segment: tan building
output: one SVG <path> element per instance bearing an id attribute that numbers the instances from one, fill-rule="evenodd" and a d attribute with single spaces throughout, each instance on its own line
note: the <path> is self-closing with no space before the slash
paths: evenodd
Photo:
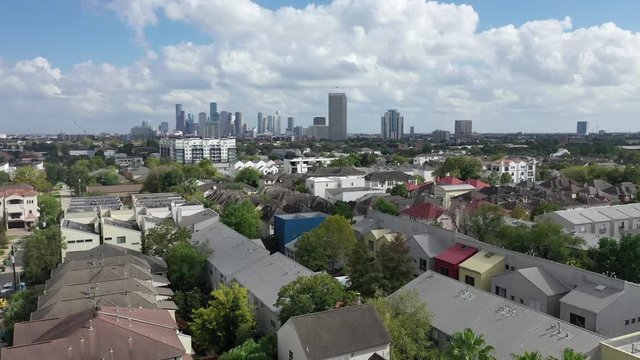
<path id="1" fill-rule="evenodd" d="M 640 359 L 640 332 L 637 332 L 606 340 L 600 343 L 601 360 L 636 360 Z"/>
<path id="2" fill-rule="evenodd" d="M 459 265 L 459 281 L 477 287 L 486 291 L 491 291 L 491 279 L 492 277 L 501 273 L 505 270 L 505 260 L 504 256 L 482 250 L 469 258 Z"/>
<path id="3" fill-rule="evenodd" d="M 396 233 L 389 229 L 374 229 L 365 235 L 363 239 L 364 243 L 370 257 L 375 258 L 377 253 L 381 248 L 385 244 L 387 244 L 400 234 Z"/>
<path id="4" fill-rule="evenodd" d="M 0 210 L 2 210 L 0 216 L 6 219 L 7 228 L 19 228 L 30 229 L 35 227 L 39 216 L 39 212 L 37 198 L 37 191 L 33 186 L 25 184 L 17 184 L 13 185 L 6 185 L 0 186 Z"/>

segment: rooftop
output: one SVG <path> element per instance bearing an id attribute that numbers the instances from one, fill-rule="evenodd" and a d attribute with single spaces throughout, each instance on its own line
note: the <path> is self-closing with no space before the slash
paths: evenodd
<path id="1" fill-rule="evenodd" d="M 73 221 L 67 220 L 63 220 L 62 227 L 74 230 L 93 234 L 100 234 L 96 230 L 94 225 L 92 224 L 85 224 Z"/>
<path id="2" fill-rule="evenodd" d="M 481 273 L 483 273 L 490 269 L 504 260 L 504 256 L 496 254 L 492 252 L 488 252 L 484 250 L 481 250 L 460 264 L 459 266 L 468 269 Z"/>
<path id="3" fill-rule="evenodd" d="M 374 189 L 370 187 L 352 187 L 348 188 L 340 188 L 326 189 L 325 192 L 331 194 L 332 196 L 336 196 L 340 194 L 354 192 L 380 192 L 383 190 L 379 189 Z"/>
<path id="4" fill-rule="evenodd" d="M 583 282 L 566 295 L 560 299 L 560 302 L 577 307 L 596 314 L 613 303 L 616 299 L 622 295 L 624 291 L 619 289 L 612 288 L 604 285 L 588 282 Z"/>
<path id="5" fill-rule="evenodd" d="M 524 278 L 541 291 L 548 296 L 553 296 L 570 292 L 570 288 L 552 275 L 542 267 L 531 267 L 529 268 L 524 268 L 511 271 L 505 272 L 494 277 L 497 278 L 519 276 Z"/>
<path id="6" fill-rule="evenodd" d="M 136 231 L 140 231 L 140 229 L 135 221 L 128 221 L 112 218 L 102 218 L 104 224 L 108 225 Z"/>
<path id="7" fill-rule="evenodd" d="M 438 187 L 445 191 L 461 191 L 465 190 L 472 191 L 477 189 L 472 185 L 468 184 L 456 184 L 454 185 L 437 185 L 437 187 Z"/>
<path id="8" fill-rule="evenodd" d="M 309 213 L 304 213 L 284 214 L 280 214 L 273 216 L 275 217 L 283 219 L 283 220 L 300 219 L 312 218 L 323 217 L 323 218 L 328 216 L 327 214 L 320 212 L 307 212 Z"/>
<path id="9" fill-rule="evenodd" d="M 436 219 L 445 213 L 445 210 L 440 208 L 434 204 L 430 203 L 416 203 L 408 208 L 401 211 L 400 213 L 407 216 L 418 218 L 431 220 Z"/>
<path id="10" fill-rule="evenodd" d="M 457 243 L 438 255 L 437 254 L 436 259 L 452 264 L 459 264 L 466 260 L 478 251 L 477 248 Z"/>

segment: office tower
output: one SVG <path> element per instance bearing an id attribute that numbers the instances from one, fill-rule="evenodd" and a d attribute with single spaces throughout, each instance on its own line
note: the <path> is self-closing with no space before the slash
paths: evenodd
<path id="1" fill-rule="evenodd" d="M 203 137 L 204 137 L 204 135 L 207 119 L 207 113 L 203 112 L 200 112 L 198 115 L 198 136 Z"/>
<path id="2" fill-rule="evenodd" d="M 308 127 L 307 131 L 307 135 L 312 138 L 317 139 L 328 139 L 329 137 L 329 126 L 323 125 L 312 125 Z"/>
<path id="3" fill-rule="evenodd" d="M 414 127 L 413 124 L 410 128 L 410 134 L 412 137 L 415 133 L 414 132 Z"/>
<path id="4" fill-rule="evenodd" d="M 207 138 L 220 138 L 220 115 L 217 109 L 217 102 L 211 102 L 209 112 L 209 120 L 212 124 L 207 125 Z"/>
<path id="5" fill-rule="evenodd" d="M 142 123 L 142 127 L 150 128 L 151 127 L 149 121 L 145 120 L 143 120 Z"/>
<path id="6" fill-rule="evenodd" d="M 286 130 L 287 134 L 293 134 L 294 124 L 294 117 L 288 117 L 287 120 L 287 128 Z"/>
<path id="7" fill-rule="evenodd" d="M 319 125 L 323 126 L 327 125 L 326 122 L 326 118 L 324 117 L 314 117 L 313 120 L 313 125 Z"/>
<path id="8" fill-rule="evenodd" d="M 275 113 L 273 125 L 273 135 L 278 136 L 282 134 L 281 129 L 281 115 L 279 111 L 276 111 Z"/>
<path id="9" fill-rule="evenodd" d="M 182 104 L 176 104 L 175 107 L 176 111 L 176 115 L 175 130 L 178 131 L 184 131 L 185 129 L 185 123 L 184 112 L 182 109 Z"/>
<path id="10" fill-rule="evenodd" d="M 187 135 L 192 135 L 196 133 L 197 131 L 197 126 L 193 118 L 194 117 L 189 117 L 187 121 L 185 126 L 185 130 L 184 134 Z"/>
<path id="11" fill-rule="evenodd" d="M 227 163 L 236 161 L 236 139 L 211 139 L 185 138 L 181 139 L 169 138 L 161 138 L 159 144 L 161 157 L 170 159 L 181 164 L 195 164 L 204 159 L 208 159 L 216 163 Z"/>
<path id="12" fill-rule="evenodd" d="M 297 136 L 301 136 L 303 133 L 303 127 L 301 126 L 295 126 L 293 131 L 293 135 Z"/>
<path id="13" fill-rule="evenodd" d="M 242 113 L 240 112 L 236 112 L 235 114 L 235 118 L 234 123 L 235 133 L 234 131 L 235 136 L 239 137 L 243 135 L 243 126 Z"/>
<path id="14" fill-rule="evenodd" d="M 257 115 L 257 131 L 258 133 L 262 133 L 265 131 L 263 121 L 263 114 L 262 112 L 258 112 Z"/>
<path id="15" fill-rule="evenodd" d="M 389 109 L 381 118 L 381 135 L 383 139 L 398 140 L 402 139 L 403 133 L 403 123 L 404 119 L 397 110 L 393 109 Z"/>
<path id="16" fill-rule="evenodd" d="M 588 134 L 588 121 L 578 121 L 577 124 L 577 135 L 583 135 L 583 136 Z"/>
<path id="17" fill-rule="evenodd" d="M 454 132 L 456 136 L 467 136 L 472 134 L 472 120 L 455 120 L 455 132 Z"/>
<path id="18" fill-rule="evenodd" d="M 329 139 L 332 140 L 347 140 L 347 98 L 345 93 L 330 93 L 328 97 Z"/>
<path id="19" fill-rule="evenodd" d="M 169 130 L 169 123 L 165 121 L 163 122 L 161 122 L 159 129 L 161 134 L 164 135 L 168 134 Z"/>
<path id="20" fill-rule="evenodd" d="M 434 130 L 432 133 L 432 140 L 435 142 L 448 142 L 450 139 L 450 131 L 442 130 Z"/>
<path id="21" fill-rule="evenodd" d="M 271 115 L 268 115 L 267 117 L 266 128 L 266 132 L 270 132 L 273 133 L 274 119 L 275 118 Z"/>

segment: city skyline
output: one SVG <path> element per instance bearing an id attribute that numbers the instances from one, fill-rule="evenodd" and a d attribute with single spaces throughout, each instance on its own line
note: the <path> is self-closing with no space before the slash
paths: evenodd
<path id="1" fill-rule="evenodd" d="M 346 93 L 349 99 L 348 133 L 377 133 L 374 122 L 386 108 L 398 108 L 417 133 L 427 133 L 437 129 L 450 129 L 454 119 L 473 119 L 476 132 L 575 132 L 576 121 L 588 121 L 592 131 L 640 131 L 637 121 L 640 69 L 635 65 L 640 59 L 640 27 L 626 16 L 640 8 L 638 2 L 617 0 L 602 8 L 594 1 L 574 1 L 500 5 L 477 1 L 445 3 L 405 0 L 390 6 L 384 0 L 363 0 L 358 2 L 269 0 L 255 2 L 244 0 L 211 2 L 194 0 L 188 7 L 178 0 L 149 1 L 135 9 L 131 2 L 103 1 L 39 3 L 29 0 L 0 6 L 0 20 L 6 27 L 0 34 L 0 105 L 4 109 L 0 124 L 3 133 L 72 133 L 79 130 L 74 121 L 90 132 L 123 132 L 142 121 L 175 125 L 173 104 L 187 104 L 196 116 L 207 108 L 211 98 L 245 113 L 247 124 L 253 124 L 257 111 L 278 108 L 284 117 L 294 117 L 297 124 L 310 125 L 314 116 L 326 116 L 326 93 L 336 91 Z M 28 16 L 34 20 L 34 32 L 23 32 L 18 24 Z M 332 26 L 315 26 L 317 20 Z M 42 8 L 42 12 L 29 12 L 35 7 Z M 77 35 L 78 25 L 85 30 Z"/>

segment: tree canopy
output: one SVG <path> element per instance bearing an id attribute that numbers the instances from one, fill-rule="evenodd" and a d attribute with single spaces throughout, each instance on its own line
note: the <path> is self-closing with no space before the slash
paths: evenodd
<path id="1" fill-rule="evenodd" d="M 478 158 L 469 156 L 454 156 L 446 159 L 436 170 L 434 174 L 439 177 L 444 177 L 448 175 L 456 177 L 464 180 L 476 178 L 479 178 L 482 171 L 482 163 Z"/>
<path id="2" fill-rule="evenodd" d="M 406 184 L 402 183 L 403 184 L 398 184 L 389 190 L 390 195 L 395 195 L 404 197 L 408 197 L 409 196 L 409 192 L 407 187 Z"/>
<path id="3" fill-rule="evenodd" d="M 13 345 L 13 336 L 14 324 L 18 322 L 29 321 L 31 313 L 37 310 L 38 302 L 37 294 L 32 290 L 23 290 L 14 294 L 11 298 L 11 300 L 4 310 L 3 323 L 5 331 L 4 335 L 4 339 L 9 345 Z"/>
<path id="4" fill-rule="evenodd" d="M 356 243 L 356 238 L 349 221 L 342 216 L 338 215 L 330 215 L 320 225 L 311 231 L 304 234 L 296 244 L 296 260 L 313 271 L 318 271 L 325 270 L 330 272 L 336 269 L 341 260 L 344 260 L 351 249 Z"/>
<path id="5" fill-rule="evenodd" d="M 591 270 L 628 281 L 636 283 L 640 283 L 640 264 L 637 259 L 640 254 L 640 234 L 633 235 L 627 234 L 618 240 L 607 238 L 600 239 L 597 247 L 587 250 L 588 257 L 594 262 Z"/>
<path id="6" fill-rule="evenodd" d="M 205 250 L 194 245 L 186 241 L 180 241 L 169 248 L 164 257 L 168 268 L 168 277 L 172 284 L 175 290 L 187 291 L 203 285 L 205 275 L 205 267 L 208 254 Z"/>
<path id="7" fill-rule="evenodd" d="M 218 360 L 269 360 L 277 358 L 277 343 L 274 348 L 270 337 L 264 337 L 258 342 L 250 338 L 240 345 L 230 350 L 221 356 Z"/>
<path id="8" fill-rule="evenodd" d="M 61 204 L 59 199 L 51 195 L 45 194 L 39 194 L 38 197 L 38 206 L 40 209 L 40 213 L 39 220 L 40 224 L 46 224 L 46 228 L 47 227 L 58 224 L 60 219 L 61 211 L 62 213 Z"/>
<path id="9" fill-rule="evenodd" d="M 493 346 L 487 344 L 483 336 L 475 333 L 470 328 L 466 328 L 461 332 L 457 332 L 452 335 L 451 340 L 445 351 L 448 360 L 495 360 L 493 353 L 494 349 Z"/>
<path id="10" fill-rule="evenodd" d="M 380 212 L 391 215 L 398 215 L 399 213 L 397 206 L 393 204 L 387 200 L 383 198 L 379 198 L 375 203 L 373 206 L 373 209 Z"/>
<path id="11" fill-rule="evenodd" d="M 323 311 L 352 304 L 356 300 L 357 296 L 356 292 L 349 291 L 332 276 L 325 273 L 321 273 L 307 277 L 299 277 L 295 280 L 284 286 L 279 290 L 276 306 L 281 308 L 279 317 L 282 325 L 291 317 L 316 312 Z"/>
<path id="12" fill-rule="evenodd" d="M 28 281 L 33 284 L 39 284 L 43 283 L 49 278 L 51 271 L 61 260 L 61 253 L 63 244 L 59 225 L 54 225 L 44 229 L 36 229 L 27 239 L 25 245 L 25 250 L 23 255 L 25 275 Z"/>
<path id="13" fill-rule="evenodd" d="M 331 206 L 330 210 L 330 214 L 333 215 L 340 215 L 350 221 L 353 219 L 353 210 L 350 204 L 349 203 L 344 201 L 338 200 Z"/>
<path id="14" fill-rule="evenodd" d="M 256 210 L 255 205 L 249 201 L 245 200 L 231 205 L 225 208 L 220 218 L 222 222 L 248 238 L 253 239 L 258 237 L 261 220 L 260 217 L 260 211 Z"/>
<path id="15" fill-rule="evenodd" d="M 259 183 L 259 179 L 261 178 L 262 174 L 257 170 L 253 168 L 248 167 L 244 168 L 238 172 L 235 178 L 235 182 L 241 182 L 254 187 L 258 187 Z"/>
<path id="16" fill-rule="evenodd" d="M 163 258 L 171 248 L 178 243 L 185 242 L 191 237 L 191 233 L 187 228 L 181 227 L 176 227 L 170 224 L 164 222 L 159 224 L 158 224 L 149 230 L 144 234 L 143 245 L 143 252 L 147 254 L 152 254 Z"/>
<path id="17" fill-rule="evenodd" d="M 43 192 L 47 192 L 51 190 L 52 186 L 50 182 L 47 179 L 46 173 L 43 171 L 31 166 L 22 166 L 17 168 L 14 178 L 14 183 L 19 183 L 28 184 L 34 186 L 38 191 Z"/>

